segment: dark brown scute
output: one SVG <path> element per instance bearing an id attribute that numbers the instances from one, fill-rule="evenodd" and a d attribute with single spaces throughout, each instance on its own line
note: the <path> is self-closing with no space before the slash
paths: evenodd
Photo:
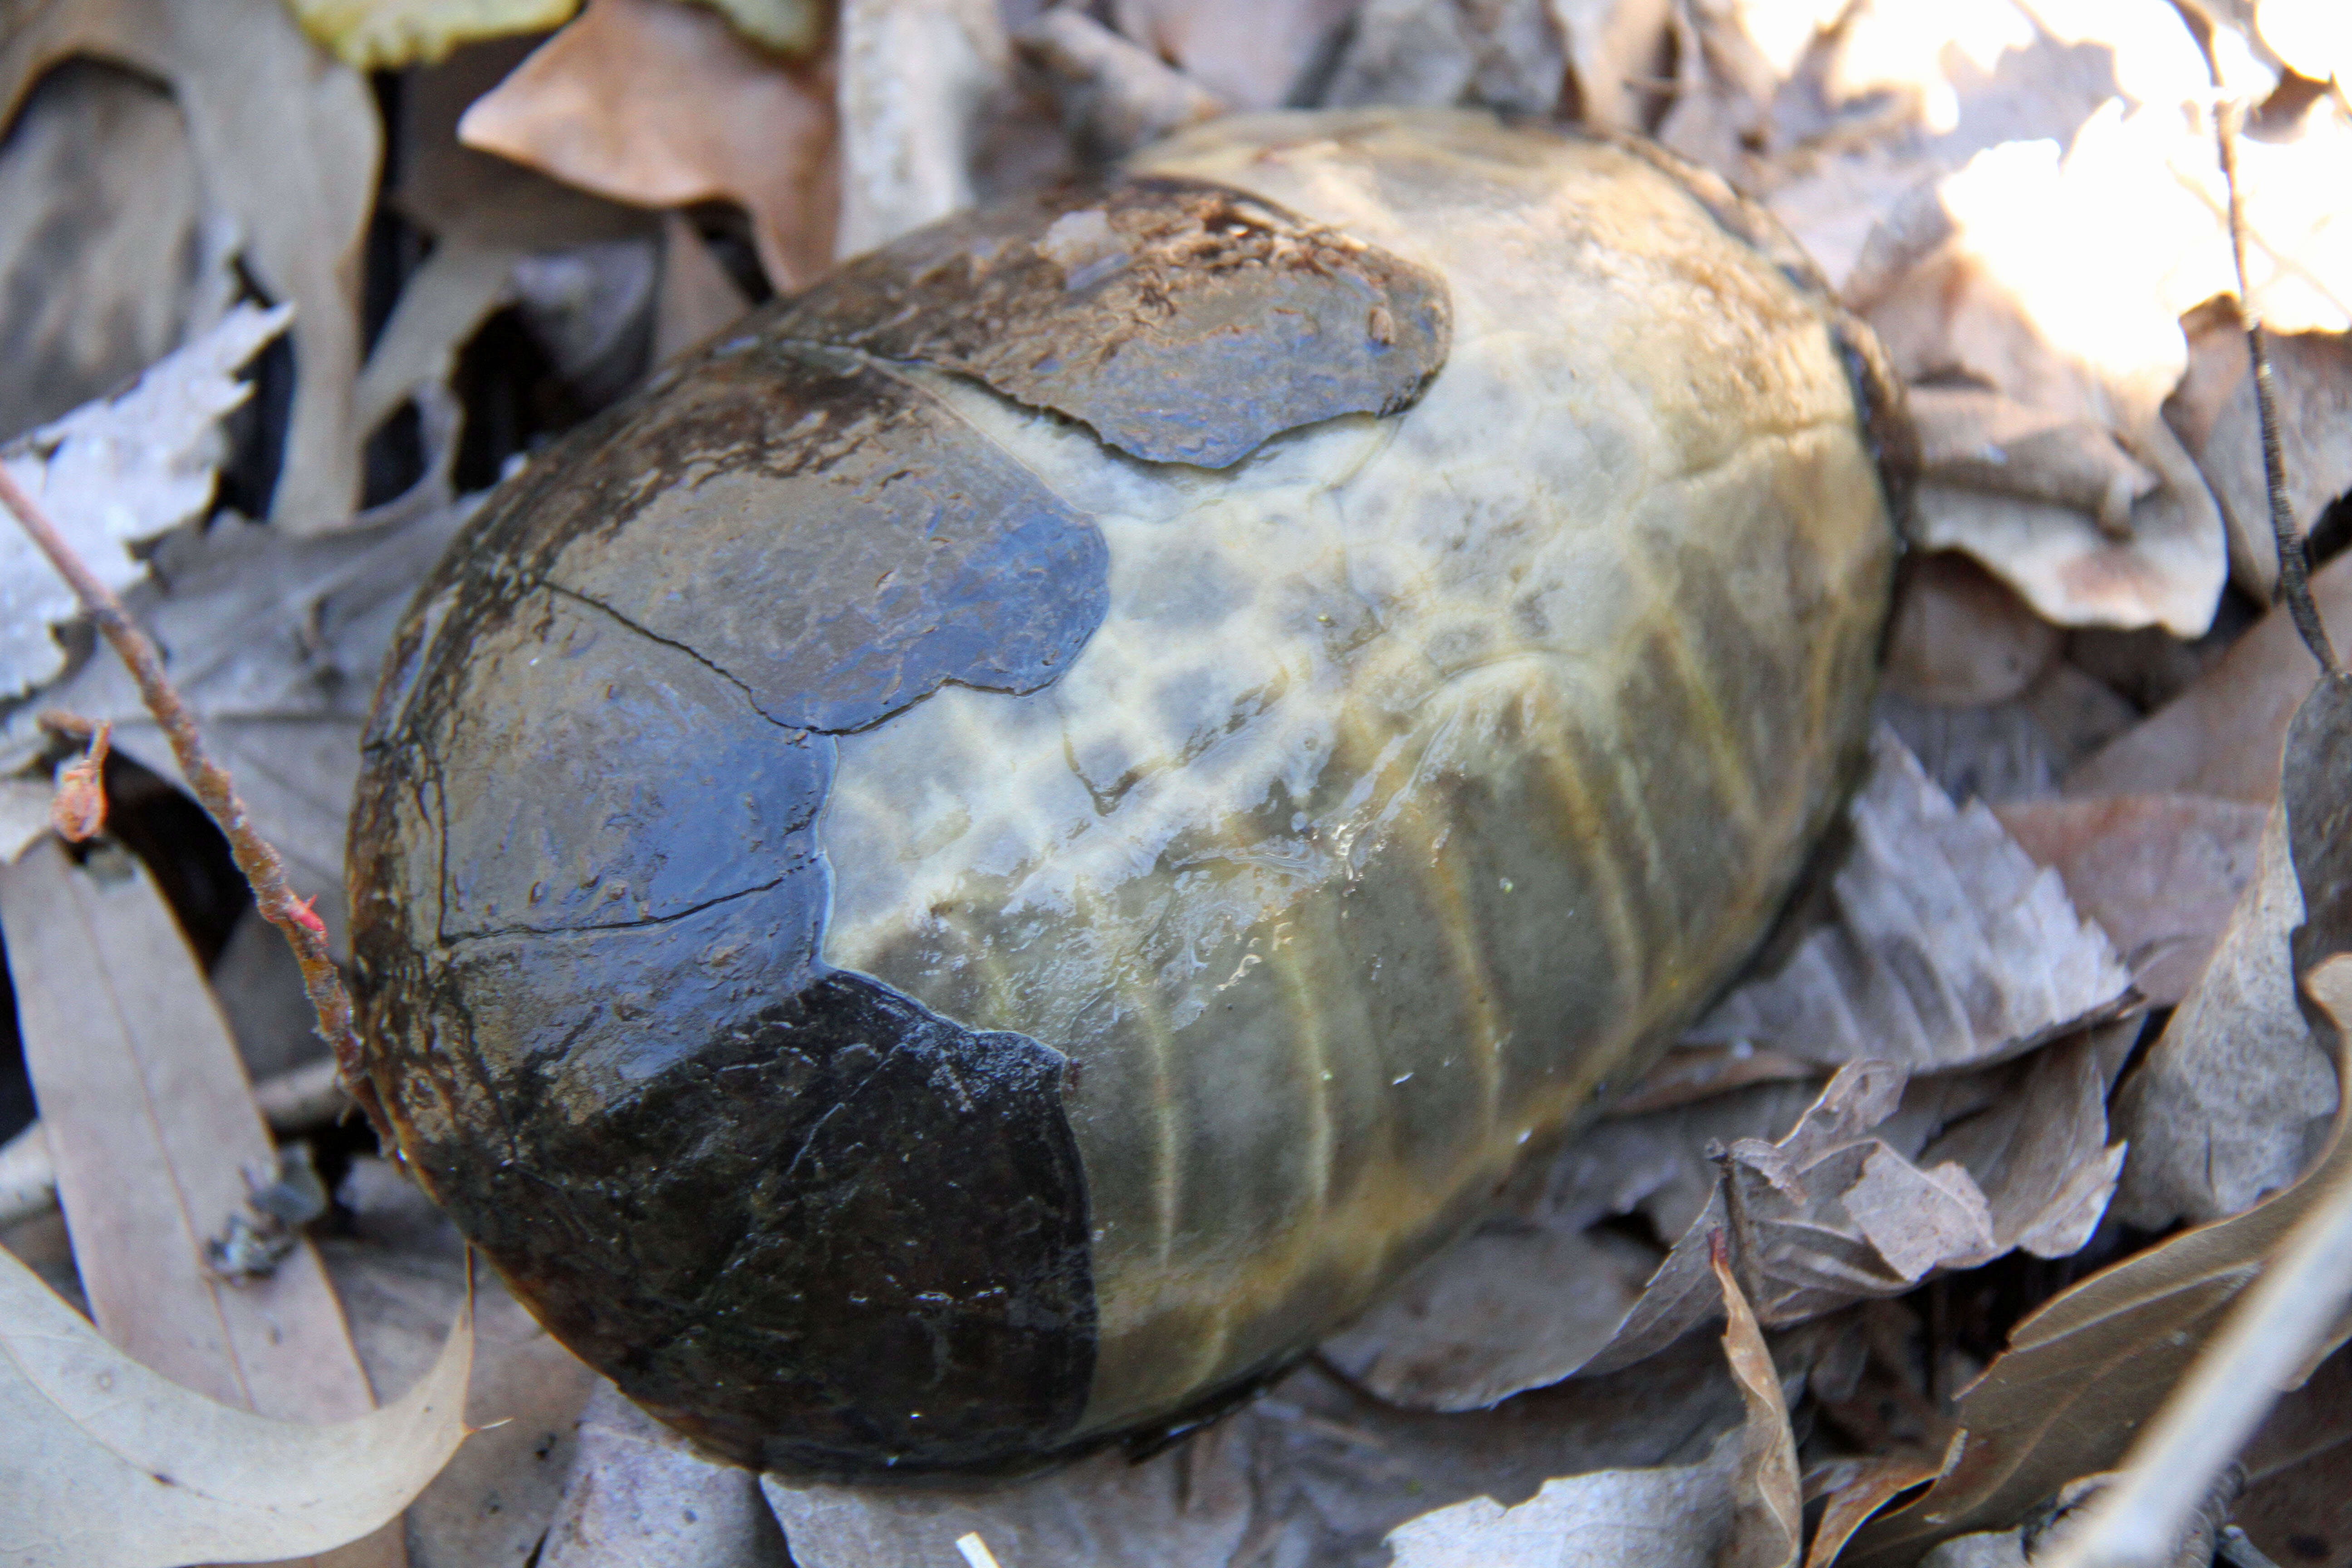
<path id="1" fill-rule="evenodd" d="M 926 228 L 848 264 L 762 328 L 771 337 L 823 342 L 969 375 L 1011 399 L 1082 422 L 1111 447 L 1149 460 L 1227 467 L 1282 431 L 1345 414 L 1388 414 L 1411 404 L 1445 359 L 1451 306 L 1442 279 L 1391 254 L 1225 187 L 1171 178 L 1125 178 L 1102 186 L 1067 188 L 975 211 Z"/>

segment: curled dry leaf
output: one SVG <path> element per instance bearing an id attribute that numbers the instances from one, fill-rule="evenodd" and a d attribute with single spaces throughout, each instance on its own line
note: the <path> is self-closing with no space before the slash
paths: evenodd
<path id="1" fill-rule="evenodd" d="M 1685 1035 L 1685 1044 L 1745 1045 L 1828 1067 L 1868 1058 L 1927 1072 L 1999 1059 L 2114 1012 L 2129 993 L 2130 978 L 2105 933 L 2075 913 L 2056 874 L 2035 866 L 1981 802 L 1957 809 L 1894 734 L 1883 729 L 1873 743 L 1872 773 L 1848 812 L 1852 846 L 1832 879 L 1832 920 L 1804 937 L 1782 968 L 1738 987 Z"/>
<path id="2" fill-rule="evenodd" d="M 583 12 L 461 117 L 458 132 L 465 144 L 509 158 L 614 201 L 659 208 L 718 198 L 736 201 L 749 213 L 762 267 L 779 289 L 795 289 L 819 274 L 831 260 L 836 200 L 830 63 L 786 64 L 748 42 L 716 13 L 676 0 L 591 0 Z"/>
<path id="3" fill-rule="evenodd" d="M 297 374 L 283 461 L 271 495 L 272 520 L 306 532 L 342 524 L 359 498 L 359 432 L 352 424 L 350 398 L 361 357 L 359 249 L 376 182 L 382 142 L 377 110 L 363 77 L 322 55 L 301 33 L 279 0 L 79 0 L 29 8 L 26 22 L 0 41 L 0 118 L 12 112 L 42 73 L 60 59 L 81 54 L 121 63 L 166 83 L 185 116 L 206 199 L 235 226 L 246 269 L 267 295 L 297 308 L 291 333 Z"/>
<path id="4" fill-rule="evenodd" d="M 366 1534 L 397 1515 L 437 1472 L 467 1435 L 462 1414 L 471 1355 L 471 1314 L 460 1314 L 434 1368 L 400 1399 L 358 1419 L 323 1426 L 268 1419 L 220 1405 L 169 1382 L 116 1351 L 14 1257 L 0 1249 L 0 1547 L 14 1568 L 173 1568 L 190 1562 L 270 1561 L 323 1552 Z"/>
<path id="5" fill-rule="evenodd" d="M 1864 1568 L 1909 1563 L 1933 1543 L 1974 1531 L 2006 1528 L 2067 1481 L 2111 1467 L 2286 1237 L 2352 1159 L 2339 1096 L 2338 1112 L 2317 1162 L 2290 1186 L 2244 1212 L 2172 1236 L 2047 1301 L 2011 1331 L 2009 1347 L 1960 1397 L 1958 1414 L 1965 1433 L 1957 1459 L 1923 1496 L 1864 1528 L 1843 1561 Z M 2344 833 L 2345 779 L 2352 774 L 2352 677 L 2323 683 L 2296 717 L 2285 774 L 2287 844 L 2310 916 L 2291 940 L 2292 957 L 2334 1030 L 2338 1083 L 2346 1068 L 2347 1014 L 2352 1014 L 2352 967 L 2342 961 L 2352 837 Z M 2312 980 L 2309 973 L 2332 957 L 2326 980 Z"/>
<path id="6" fill-rule="evenodd" d="M 291 311 L 239 307 L 207 333 L 152 366 L 130 390 L 112 399 L 85 405 L 14 444 L 4 458 L 10 476 L 52 516 L 71 544 L 110 587 L 119 591 L 142 577 L 146 566 L 128 549 L 200 515 L 211 504 L 220 449 L 217 422 L 249 395 L 251 385 L 235 378 L 238 370 L 286 326 Z M 0 698 L 13 696 L 50 679 L 66 663 L 50 629 L 79 613 L 74 595 L 20 531 L 0 529 Z"/>
<path id="7" fill-rule="evenodd" d="M 1484 1496 L 1425 1514 L 1390 1533 L 1396 1568 L 1480 1568 L 1492 1563 L 1539 1563 L 1567 1568 L 1794 1568 L 1802 1534 L 1794 1448 L 1781 1383 L 1756 1321 L 1726 1260 L 1720 1231 L 1709 1249 L 1709 1268 L 1727 1322 L 1722 1347 L 1747 1410 L 1742 1426 L 1724 1436 L 1703 1463 L 1675 1468 L 1606 1470 L 1547 1481 L 1535 1499 L 1508 1509 Z"/>
<path id="8" fill-rule="evenodd" d="M 2184 999 L 2202 974 L 2243 891 L 2253 879 L 2265 812 L 2247 803 L 2180 794 L 2011 803 L 1993 808 L 2003 827 L 2038 863 L 2057 870 L 2075 908 L 2108 934 L 2132 968 L 2137 988 L 2152 1006 L 2172 1006 Z"/>
<path id="9" fill-rule="evenodd" d="M 58 771 L 50 808 L 50 824 L 58 836 L 70 843 L 81 844 L 96 837 L 105 826 L 107 805 L 102 772 L 110 747 L 111 724 L 100 720 L 91 735 L 85 753 Z"/>
<path id="10" fill-rule="evenodd" d="M 284 0 L 307 35 L 345 64 L 358 70 L 390 70 L 438 63 L 459 45 L 478 40 L 550 30 L 571 19 L 580 0 Z"/>

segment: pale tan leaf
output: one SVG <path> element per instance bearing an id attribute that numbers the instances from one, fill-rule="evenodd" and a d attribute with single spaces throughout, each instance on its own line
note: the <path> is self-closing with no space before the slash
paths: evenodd
<path id="1" fill-rule="evenodd" d="M 2105 930 L 2133 968 L 2136 986 L 2153 1006 L 2170 1006 L 2184 999 L 2202 973 L 2241 895 L 2253 877 L 2264 812 L 2251 804 L 2186 795 L 2153 795 L 2013 803 L 1994 807 L 2004 828 L 2038 862 L 2058 871 L 2076 909 Z"/>
<path id="2" fill-rule="evenodd" d="M 470 1315 L 461 1315 L 432 1371 L 397 1401 L 355 1419 L 324 1426 L 274 1420 L 221 1405 L 173 1384 L 115 1350 L 13 1257 L 0 1252 L 0 1547 L 14 1568 L 175 1568 L 189 1563 L 274 1560 L 324 1552 L 365 1535 L 396 1516 L 443 1466 L 466 1436 L 462 1412 L 471 1355 Z"/>
<path id="3" fill-rule="evenodd" d="M 821 272 L 831 258 L 836 206 L 831 65 L 824 60 L 788 66 L 748 42 L 716 13 L 676 0 L 591 0 L 583 12 L 461 117 L 458 134 L 467 145 L 500 154 L 616 201 L 659 208 L 724 197 L 749 212 L 762 266 L 778 289 L 796 289 Z"/>
<path id="4" fill-rule="evenodd" d="M 782 1536 L 752 1472 L 702 1458 L 674 1433 L 628 1402 L 610 1383 L 599 1380 L 580 1417 L 578 1447 L 539 1562 L 541 1568 L 631 1568 L 657 1562 L 668 1568 L 781 1568 L 790 1561 Z"/>
<path id="5" fill-rule="evenodd" d="M 488 38 L 550 30 L 571 19 L 580 0 L 284 0 L 308 36 L 347 65 L 358 70 L 389 70 L 438 63 L 459 45 Z"/>
<path id="6" fill-rule="evenodd" d="M 351 394 L 361 358 L 358 247 L 368 220 L 382 150 L 379 114 L 363 77 L 317 50 L 278 0 L 83 0 L 33 7 L 26 24 L 0 41 L 0 119 L 12 113 L 42 72 L 58 60 L 79 53 L 119 62 L 166 83 L 185 116 L 207 199 L 235 225 L 246 268 L 267 295 L 297 307 L 290 335 L 298 371 L 284 458 L 272 494 L 271 518 L 297 531 L 316 531 L 345 522 L 359 497 L 359 433 L 351 423 Z"/>
<path id="7" fill-rule="evenodd" d="M 1088 162 L 1113 162 L 1172 132 L 1223 112 L 1223 103 L 1194 80 L 1076 8 L 1056 6 L 1018 33 L 1013 41 L 1024 56 L 1053 77 L 1061 101 L 1065 131 Z"/>
<path id="8" fill-rule="evenodd" d="M 251 385 L 235 378 L 238 370 L 286 326 L 290 312 L 239 307 L 205 334 L 150 367 L 131 389 L 113 398 L 86 405 L 13 443 L 5 458 L 10 476 L 49 513 L 68 541 L 110 588 L 120 591 L 143 576 L 146 565 L 130 549 L 199 515 L 211 504 L 221 448 L 218 421 L 246 400 Z M 66 662 L 50 629 L 79 613 L 76 596 L 20 530 L 0 531 L 0 697 L 12 697 L 51 679 Z"/>
<path id="9" fill-rule="evenodd" d="M 751 305 L 694 227 L 681 214 L 665 215 L 651 362 L 656 366 L 667 363 L 732 325 Z"/>
<path id="10" fill-rule="evenodd" d="M 841 258 L 863 253 L 972 203 L 981 117 L 1005 85 L 1011 50 L 996 0 L 843 0 L 839 22 L 840 217 L 834 250 Z"/>
<path id="11" fill-rule="evenodd" d="M 1672 46 L 1671 0 L 1549 0 L 1549 8 L 1560 32 L 1586 122 L 1626 132 L 1643 129 L 1646 107 L 1658 96 L 1656 82 L 1663 76 Z"/>
<path id="12" fill-rule="evenodd" d="M 1685 1036 L 1685 1044 L 1741 1042 L 1825 1066 L 1868 1058 L 1916 1070 L 1941 1070 L 2009 1056 L 2113 1009 L 2131 983 L 2105 935 L 2074 912 L 2055 873 L 2036 867 L 1980 802 L 1957 810 L 1890 731 L 1874 741 L 1872 773 L 1849 811 L 1853 845 L 1832 879 L 1833 921 L 1806 936 L 1782 968 L 1738 988 Z"/>
<path id="13" fill-rule="evenodd" d="M 2302 75 L 2315 81 L 2352 79 L 2352 20 L 2343 9 L 2326 0 L 2262 0 L 2255 11 L 2255 23 L 2263 41 Z"/>
<path id="14" fill-rule="evenodd" d="M 2035 615 L 2016 595 L 1964 554 L 1944 552 L 1914 559 L 1905 573 L 1887 650 L 1885 678 L 1888 688 L 1916 702 L 1976 707 L 2005 701 L 2021 695 L 2058 657 L 2064 634 Z"/>
<path id="15" fill-rule="evenodd" d="M 1958 387 L 1920 386 L 1912 390 L 1907 400 L 1921 438 L 1923 476 L 1956 487 L 2056 503 L 2090 515 L 2111 533 L 2129 527 L 2133 504 L 2157 489 L 2159 479 L 2122 448 L 2105 426 L 2022 405 L 1995 393 Z"/>

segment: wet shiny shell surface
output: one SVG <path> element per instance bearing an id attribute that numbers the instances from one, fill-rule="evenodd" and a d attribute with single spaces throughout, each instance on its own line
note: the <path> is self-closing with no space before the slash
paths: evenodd
<path id="1" fill-rule="evenodd" d="M 1730 198 L 1633 149 L 1444 114 L 1375 112 L 1221 121 L 1155 150 L 1121 180 L 950 220 L 861 260 L 655 384 L 500 489 L 417 597 L 380 691 L 352 835 L 355 958 L 373 1074 L 415 1169 L 552 1330 L 654 1412 L 749 1463 L 845 1478 L 1016 1470 L 1201 1407 L 1298 1354 L 1481 1210 L 1528 1147 L 1553 1139 L 1693 1014 L 1759 941 L 1830 814 L 1862 739 L 1895 542 L 1877 458 L 1900 425 L 1832 311 Z"/>

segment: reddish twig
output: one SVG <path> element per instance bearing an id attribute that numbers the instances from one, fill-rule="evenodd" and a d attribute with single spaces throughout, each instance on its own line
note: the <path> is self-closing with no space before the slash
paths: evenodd
<path id="1" fill-rule="evenodd" d="M 289 889 L 280 855 L 255 829 L 226 771 L 208 754 L 194 720 L 166 677 L 154 647 L 131 621 L 118 598 L 88 567 L 39 507 L 0 465 L 0 500 L 66 582 L 136 681 L 145 706 L 165 731 L 183 775 L 226 837 L 236 863 L 251 886 L 258 911 L 283 933 L 298 959 L 320 1036 L 332 1049 L 347 1091 L 367 1114 L 386 1148 L 393 1147 L 390 1132 L 362 1061 L 350 999 L 331 955 L 323 921 Z"/>

